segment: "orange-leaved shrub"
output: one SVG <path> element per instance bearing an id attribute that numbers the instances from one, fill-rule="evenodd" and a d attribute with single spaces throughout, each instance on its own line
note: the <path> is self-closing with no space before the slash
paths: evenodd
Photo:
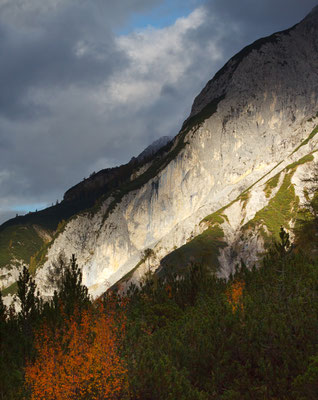
<path id="1" fill-rule="evenodd" d="M 101 302 L 95 307 L 91 306 L 80 314 L 76 310 L 71 317 L 65 317 L 61 328 L 53 329 L 44 324 L 37 332 L 35 338 L 35 345 L 36 355 L 34 360 L 27 363 L 25 374 L 25 382 L 30 394 L 31 400 L 49 400 L 94 399 L 98 400 L 122 399 L 127 393 L 128 387 L 126 366 L 119 353 L 120 344 L 125 332 L 125 326 L 126 320 L 124 311 L 115 310 L 114 306 L 105 308 Z"/>
<path id="2" fill-rule="evenodd" d="M 230 284 L 230 286 L 226 292 L 227 298 L 232 308 L 233 313 L 234 312 L 238 310 L 243 310 L 242 299 L 243 291 L 245 286 L 245 282 L 242 280 L 237 280 Z"/>

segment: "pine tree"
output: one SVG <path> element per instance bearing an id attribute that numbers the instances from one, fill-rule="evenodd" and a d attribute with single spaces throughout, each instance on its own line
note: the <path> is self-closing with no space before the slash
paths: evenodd
<path id="1" fill-rule="evenodd" d="M 4 378 L 6 365 L 5 364 L 5 346 L 4 342 L 5 328 L 6 312 L 6 308 L 3 302 L 1 291 L 0 292 L 0 398 L 1 400 L 5 399 L 5 382 Z"/>
<path id="2" fill-rule="evenodd" d="M 280 235 L 280 242 L 276 243 L 275 244 L 275 248 L 278 253 L 282 256 L 284 256 L 289 253 L 290 253 L 292 249 L 291 244 L 289 238 L 289 233 L 285 231 L 283 227 L 281 227 L 279 237 Z"/>
<path id="3" fill-rule="evenodd" d="M 34 280 L 30 274 L 26 266 L 24 266 L 22 273 L 19 274 L 19 278 L 17 284 L 18 285 L 17 296 L 20 302 L 21 310 L 19 313 L 19 317 L 24 321 L 31 319 L 36 315 L 39 310 L 39 306 L 40 302 L 38 294 L 36 294 L 36 285 Z"/>
<path id="4" fill-rule="evenodd" d="M 6 306 L 4 305 L 1 291 L 0 292 L 0 325 L 5 322 L 6 318 L 7 310 L 6 311 Z"/>
<path id="5" fill-rule="evenodd" d="M 57 277 L 57 292 L 55 293 L 53 301 L 57 304 L 59 300 L 64 307 L 67 313 L 73 313 L 75 306 L 81 308 L 89 303 L 89 299 L 88 290 L 86 286 L 82 284 L 82 273 L 76 261 L 75 255 L 73 254 L 68 264 L 64 263 L 63 259 L 60 259 L 60 277 Z"/>

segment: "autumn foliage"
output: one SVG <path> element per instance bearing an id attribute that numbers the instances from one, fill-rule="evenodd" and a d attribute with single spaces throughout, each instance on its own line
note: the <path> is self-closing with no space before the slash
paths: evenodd
<path id="1" fill-rule="evenodd" d="M 234 312 L 238 310 L 242 310 L 243 308 L 241 301 L 242 299 L 243 291 L 245 286 L 245 282 L 242 280 L 237 280 L 232 283 L 226 292 L 227 298 L 232 308 L 233 313 Z"/>
<path id="2" fill-rule="evenodd" d="M 60 329 L 51 329 L 45 323 L 35 336 L 35 344 L 36 356 L 33 362 L 29 362 L 26 367 L 25 374 L 26 384 L 31 393 L 30 400 L 50 400 L 91 399 L 101 400 L 123 398 L 123 394 L 127 392 L 126 367 L 119 354 L 120 342 L 125 332 L 125 315 L 123 311 L 115 313 L 114 307 L 106 307 L 101 303 L 84 311 L 80 315 L 76 310 L 71 317 L 66 317 Z"/>

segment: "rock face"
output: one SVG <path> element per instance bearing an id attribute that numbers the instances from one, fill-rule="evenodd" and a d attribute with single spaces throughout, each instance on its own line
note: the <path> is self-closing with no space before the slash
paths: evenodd
<path id="1" fill-rule="evenodd" d="M 156 153 L 170 142 L 171 142 L 172 138 L 168 136 L 162 136 L 162 137 L 153 142 L 152 144 L 148 146 L 145 150 L 140 153 L 136 159 L 139 161 L 142 161 L 153 156 Z"/>
<path id="2" fill-rule="evenodd" d="M 264 243 L 254 229 L 263 222 L 256 217 L 275 197 L 287 176 L 297 198 L 302 199 L 304 186 L 300 178 L 314 162 L 315 153 L 310 155 L 317 147 L 314 130 L 318 121 L 318 10 L 316 7 L 304 20 L 291 29 L 260 40 L 247 47 L 229 61 L 206 86 L 195 100 L 189 117 L 169 148 L 145 166 L 139 173 L 135 174 L 129 185 L 115 190 L 94 209 L 72 218 L 51 244 L 47 253 L 47 260 L 37 272 L 36 279 L 43 293 L 49 295 L 53 292 L 46 284 L 46 277 L 50 264 L 63 251 L 67 257 L 76 254 L 79 265 L 83 266 L 83 278 L 92 295 L 97 296 L 128 273 L 137 280 L 148 265 L 143 256 L 145 249 L 151 248 L 154 252 L 150 261 L 153 266 L 169 266 L 169 252 L 182 260 L 182 254 L 177 250 L 218 224 L 220 236 L 215 239 L 223 246 L 210 246 L 216 254 L 220 274 L 227 275 L 234 267 L 239 252 L 251 263 L 256 262 Z M 269 197 L 266 192 L 269 179 L 279 177 Z M 242 233 L 243 228 L 250 233 L 249 247 Z M 306 155 L 306 162 L 298 161 Z M 264 227 L 268 234 L 274 232 Z M 139 269 L 132 271 L 139 264 Z M 289 166 L 296 161 L 294 167 Z"/>
<path id="3" fill-rule="evenodd" d="M 136 171 L 143 169 L 147 169 L 145 164 L 162 148 L 168 144 L 171 140 L 171 138 L 167 136 L 163 136 L 155 141 L 136 157 L 132 158 L 129 163 L 113 168 L 104 169 L 96 173 L 94 171 L 88 178 L 84 178 L 83 181 L 70 188 L 64 195 L 64 199 L 63 200 L 67 202 L 85 198 L 97 198 L 113 189 L 117 188 L 125 182 L 132 175 L 136 174 Z"/>

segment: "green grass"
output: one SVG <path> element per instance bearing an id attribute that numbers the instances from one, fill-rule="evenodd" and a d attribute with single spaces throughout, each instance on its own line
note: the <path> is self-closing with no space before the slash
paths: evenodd
<path id="1" fill-rule="evenodd" d="M 240 201 L 243 203 L 242 208 L 245 209 L 247 204 L 250 197 L 250 191 L 245 191 L 240 195 L 239 195 L 237 199 L 235 201 L 239 200 Z"/>
<path id="2" fill-rule="evenodd" d="M 268 180 L 265 185 L 264 191 L 267 198 L 271 196 L 272 191 L 277 187 L 279 180 L 281 172 L 280 172 Z M 288 165 L 285 169 L 287 171 L 294 170 L 299 166 L 308 162 L 310 162 L 314 160 L 313 153 L 311 153 L 301 158 L 295 162 Z"/>
<path id="3" fill-rule="evenodd" d="M 60 221 L 58 225 L 55 233 L 51 240 L 48 242 L 43 242 L 41 246 L 34 255 L 34 259 L 32 260 L 33 264 L 32 266 L 32 270 L 30 269 L 31 274 L 35 274 L 36 269 L 40 266 L 44 264 L 47 259 L 47 254 L 48 250 L 53 244 L 56 238 L 65 230 L 67 223 L 71 221 L 75 216 L 73 216 L 67 221 L 64 220 L 64 219 Z"/>
<path id="4" fill-rule="evenodd" d="M 299 166 L 308 162 L 310 162 L 314 160 L 313 152 L 305 156 L 293 163 L 289 164 L 286 168 L 287 172 L 289 170 L 294 170 Z"/>
<path id="5" fill-rule="evenodd" d="M 295 194 L 294 188 L 291 182 L 291 178 L 298 166 L 314 160 L 313 153 L 311 153 L 290 164 L 284 169 L 286 173 L 284 180 L 276 195 L 271 199 L 266 207 L 256 213 L 255 217 L 250 221 L 244 225 L 243 230 L 252 229 L 257 228 L 269 246 L 273 238 L 279 241 L 279 234 L 281 225 L 287 227 L 295 215 L 299 202 L 298 198 Z M 265 177 L 281 164 L 281 161 L 272 169 L 256 182 L 243 192 L 234 200 L 225 206 L 213 213 L 205 217 L 202 221 L 210 223 L 214 228 L 223 223 L 227 219 L 223 211 L 239 200 L 244 202 L 243 207 L 246 207 L 249 197 L 251 188 Z M 267 198 L 269 198 L 273 189 L 277 187 L 281 172 L 280 172 L 266 182 L 264 191 Z M 270 237 L 264 227 L 265 226 L 270 233 Z"/>
<path id="6" fill-rule="evenodd" d="M 294 172 L 293 170 L 285 175 L 283 182 L 276 195 L 269 201 L 268 205 L 256 213 L 255 217 L 242 228 L 245 230 L 259 228 L 264 224 L 274 239 L 279 240 L 279 234 L 281 226 L 287 227 L 292 219 L 295 217 L 295 213 L 299 203 L 299 199 L 295 194 L 294 185 L 290 182 Z"/>
<path id="7" fill-rule="evenodd" d="M 279 181 L 280 173 L 278 173 L 273 177 L 271 178 L 266 182 L 264 190 L 266 198 L 268 198 L 270 197 L 273 190 L 274 189 L 277 187 Z"/>
<path id="8" fill-rule="evenodd" d="M 43 243 L 42 238 L 38 234 L 36 230 L 33 226 L 27 225 L 18 225 L 16 226 L 9 226 L 0 232 L 0 268 L 7 266 L 16 260 L 14 259 L 21 260 L 28 265 L 30 261 L 30 257 L 34 255 L 41 247 Z"/>
<path id="9" fill-rule="evenodd" d="M 14 282 L 14 283 L 10 285 L 10 286 L 6 288 L 1 291 L 3 296 L 3 297 L 9 295 L 9 294 L 12 295 L 16 294 L 17 292 L 18 287 L 17 282 Z"/>
<path id="10" fill-rule="evenodd" d="M 305 140 L 290 154 L 294 154 L 297 151 L 303 146 L 307 144 L 318 132 L 318 125 L 317 125 Z"/>
<path id="11" fill-rule="evenodd" d="M 245 208 L 250 196 L 250 189 L 253 185 L 251 187 L 245 190 L 235 199 L 225 206 L 221 208 L 215 212 L 205 217 L 201 222 L 207 222 L 213 225 L 216 224 L 221 224 L 226 221 L 229 222 L 228 217 L 223 212 L 232 205 L 236 202 L 239 201 L 243 202 L 243 207 L 241 208 L 245 209 Z"/>
<path id="12" fill-rule="evenodd" d="M 179 272 L 184 270 L 191 262 L 200 263 L 206 265 L 211 269 L 215 271 L 217 270 L 219 266 L 218 257 L 220 249 L 226 247 L 227 245 L 224 241 L 224 231 L 218 226 L 216 225 L 209 228 L 184 245 L 167 255 L 162 261 L 163 268 L 171 272 Z"/>
<path id="13" fill-rule="evenodd" d="M 314 158 L 312 153 L 303 157 L 297 161 L 287 166 L 284 170 L 286 173 L 283 182 L 276 195 L 271 199 L 266 207 L 256 213 L 255 217 L 244 226 L 243 229 L 254 228 L 259 228 L 264 224 L 275 240 L 279 240 L 279 234 L 281 226 L 288 227 L 290 223 L 296 216 L 299 203 L 299 199 L 295 194 L 294 186 L 291 182 L 291 179 L 297 167 L 305 163 L 313 161 Z M 277 186 L 280 172 L 268 181 L 265 188 L 265 194 Z M 266 233 L 263 238 L 268 239 Z M 264 228 L 261 232 L 261 233 L 265 233 Z"/>
<path id="14" fill-rule="evenodd" d="M 267 181 L 264 191 L 267 198 L 269 198 L 274 188 L 277 187 L 281 172 L 285 171 L 286 173 L 282 184 L 275 196 L 271 199 L 269 201 L 268 205 L 256 213 L 255 217 L 244 226 L 243 230 L 258 228 L 265 240 L 266 244 L 269 244 L 269 237 L 264 228 L 265 225 L 274 240 L 279 240 L 280 226 L 288 227 L 290 223 L 295 217 L 297 215 L 299 200 L 295 193 L 295 191 L 291 179 L 297 167 L 306 163 L 314 160 L 313 154 L 311 153 L 290 164 L 282 171 Z"/>
<path id="15" fill-rule="evenodd" d="M 228 206 L 226 206 L 207 216 L 201 221 L 202 223 L 202 221 L 210 223 L 211 225 L 218 224 L 222 224 L 226 218 L 228 217 L 224 215 L 223 212 Z"/>

